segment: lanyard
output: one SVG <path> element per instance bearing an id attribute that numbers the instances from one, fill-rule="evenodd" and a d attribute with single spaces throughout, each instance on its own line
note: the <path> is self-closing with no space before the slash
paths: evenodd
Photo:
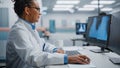
<path id="1" fill-rule="evenodd" d="M 43 45 L 43 47 L 42 51 L 44 51 L 45 46 L 45 42 Z"/>

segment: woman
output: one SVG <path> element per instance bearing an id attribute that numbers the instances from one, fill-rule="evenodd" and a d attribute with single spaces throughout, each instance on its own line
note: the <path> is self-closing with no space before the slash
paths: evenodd
<path id="1" fill-rule="evenodd" d="M 41 14 L 40 15 L 40 10 L 38 2 L 35 0 L 14 0 L 15 4 L 14 3 L 14 8 L 15 12 L 19 18 L 15 24 L 13 26 L 10 31 L 8 40 L 7 44 L 6 59 L 7 59 L 6 63 L 6 67 L 9 68 L 34 68 L 41 67 L 46 65 L 55 64 L 62 64 L 73 63 L 88 64 L 90 62 L 89 58 L 83 55 L 79 55 L 67 56 L 68 55 L 64 54 L 64 51 L 56 48 L 56 47 L 46 42 L 41 38 L 39 37 L 38 33 L 35 28 L 35 23 L 39 21 L 38 20 Z"/>

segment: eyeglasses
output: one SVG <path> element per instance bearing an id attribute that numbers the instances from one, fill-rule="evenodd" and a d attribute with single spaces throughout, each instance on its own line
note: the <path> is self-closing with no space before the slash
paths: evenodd
<path id="1" fill-rule="evenodd" d="M 40 8 L 38 7 L 30 7 L 28 8 L 33 8 L 40 12 Z"/>

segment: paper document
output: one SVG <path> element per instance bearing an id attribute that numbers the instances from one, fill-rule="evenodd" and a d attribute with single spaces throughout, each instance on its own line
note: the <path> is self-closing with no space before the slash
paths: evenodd
<path id="1" fill-rule="evenodd" d="M 68 65 L 48 65 L 50 66 L 45 66 L 45 68 L 69 68 Z"/>
<path id="2" fill-rule="evenodd" d="M 96 68 L 96 66 L 91 63 L 89 64 L 84 65 L 78 64 L 68 64 L 69 68 Z"/>

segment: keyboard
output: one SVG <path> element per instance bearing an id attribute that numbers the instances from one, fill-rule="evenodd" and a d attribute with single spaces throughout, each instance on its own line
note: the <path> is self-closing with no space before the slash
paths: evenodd
<path id="1" fill-rule="evenodd" d="M 68 56 L 80 54 L 77 50 L 72 50 L 74 51 L 67 51 L 65 52 Z"/>
<path id="2" fill-rule="evenodd" d="M 110 61 L 114 63 L 115 64 L 120 64 L 120 55 L 119 55 L 115 53 L 114 53 L 111 52 L 107 54 L 108 57 Z"/>

